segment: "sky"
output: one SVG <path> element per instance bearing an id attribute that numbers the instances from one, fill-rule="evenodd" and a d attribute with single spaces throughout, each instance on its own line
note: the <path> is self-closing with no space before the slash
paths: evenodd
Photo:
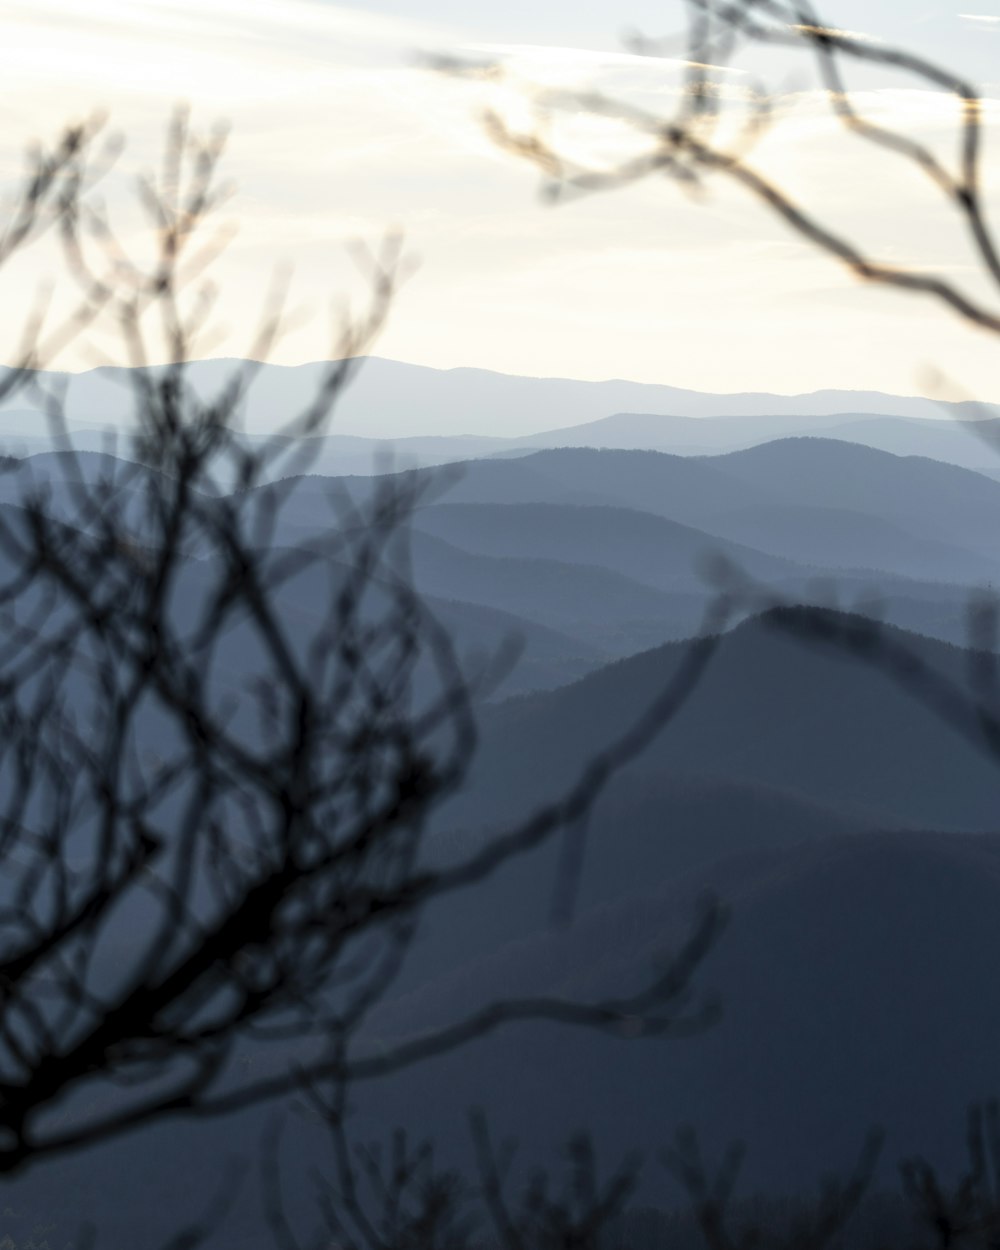
<path id="1" fill-rule="evenodd" d="M 516 126 L 536 124 L 524 89 L 434 73 L 420 56 L 438 52 L 503 64 L 515 84 L 597 88 L 667 114 L 677 99 L 679 41 L 658 57 L 637 57 L 624 49 L 624 26 L 667 37 L 683 30 L 682 8 L 651 0 L 548 1 L 372 0 L 362 4 L 301 0 L 0 0 L 4 37 L 0 53 L 0 179 L 13 186 L 26 142 L 52 135 L 65 120 L 103 109 L 127 146 L 100 188 L 126 247 L 141 255 L 149 233 L 134 205 L 133 178 L 158 161 L 165 122 L 178 102 L 188 103 L 196 128 L 225 119 L 232 128 L 224 167 L 234 191 L 218 215 L 236 233 L 216 265 L 217 314 L 202 355 L 247 353 L 275 274 L 291 266 L 291 328 L 274 353 L 283 364 L 327 357 L 345 301 L 357 308 L 366 287 L 350 245 L 402 230 L 414 269 L 375 348 L 380 355 L 437 367 L 475 366 L 538 376 L 635 379 L 715 391 L 757 389 L 791 393 L 831 386 L 1000 398 L 996 342 L 928 302 L 863 286 L 791 234 L 741 191 L 715 180 L 697 200 L 665 178 L 553 206 L 541 196 L 539 172 L 497 148 L 482 128 L 483 109 L 497 108 Z M 977 266 L 946 202 L 908 166 L 844 138 L 829 121 L 824 100 L 799 58 L 743 64 L 723 79 L 734 102 L 758 73 L 781 94 L 777 120 L 751 153 L 754 163 L 888 261 L 940 272 L 979 290 Z M 825 20 L 932 55 L 980 82 L 986 95 L 985 122 L 994 129 L 1000 5 L 831 0 Z M 868 113 L 950 153 L 956 124 L 952 102 L 903 78 L 858 78 L 858 101 Z M 54 307 L 67 295 L 54 256 L 43 243 L 3 268 L 0 284 L 8 308 L 27 309 L 46 283 L 55 282 Z M 634 150 L 635 136 L 570 117 L 559 134 L 570 150 L 609 159 Z M 114 333 L 95 328 L 59 362 L 71 370 L 122 357 Z M 19 321 L 5 317 L 0 352 L 12 356 Z M 991 199 L 1000 181 L 987 170 Z"/>

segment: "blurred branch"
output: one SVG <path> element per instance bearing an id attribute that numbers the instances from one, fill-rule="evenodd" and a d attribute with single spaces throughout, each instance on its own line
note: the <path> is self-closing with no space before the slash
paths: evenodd
<path id="1" fill-rule="evenodd" d="M 687 0 L 689 23 L 683 46 L 685 71 L 675 110 L 665 114 L 652 113 L 623 99 L 591 91 L 553 90 L 506 79 L 502 65 L 490 66 L 490 78 L 509 83 L 530 99 L 545 123 L 527 133 L 511 128 L 495 110 L 485 114 L 485 129 L 499 146 L 540 168 L 547 196 L 614 190 L 654 175 L 674 179 L 689 191 L 701 191 L 712 176 L 728 177 L 761 201 L 800 237 L 841 262 L 859 279 L 931 297 L 970 323 L 1000 333 L 1000 253 L 983 194 L 983 105 L 979 91 L 964 78 L 923 57 L 832 26 L 821 20 L 806 0 Z M 744 111 L 733 139 L 726 140 L 726 124 L 734 118 L 726 104 L 735 89 L 720 80 L 742 51 L 755 45 L 802 49 L 815 63 L 832 117 L 849 133 L 916 168 L 955 211 L 966 231 L 982 276 L 988 279 L 996 298 L 974 294 L 958 282 L 880 258 L 752 165 L 753 146 L 774 121 L 777 99 L 759 86 L 744 92 Z M 956 156 L 954 169 L 937 157 L 929 146 L 864 117 L 845 82 L 844 67 L 851 62 L 882 66 L 909 74 L 918 84 L 953 95 L 956 103 Z M 568 146 L 551 137 L 555 119 L 573 114 L 614 122 L 638 145 L 638 151 L 619 161 L 569 156 Z M 655 55 L 676 51 L 677 43 L 638 37 L 630 41 L 633 52 Z M 437 66 L 453 73 L 485 71 L 453 60 Z"/>
<path id="2" fill-rule="evenodd" d="M 690 1201 L 707 1250 L 748 1250 L 763 1243 L 762 1230 L 752 1223 L 738 1227 L 733 1217 L 732 1202 L 744 1153 L 742 1145 L 731 1146 L 714 1174 L 703 1159 L 697 1136 L 691 1127 L 678 1131 L 674 1147 L 662 1151 L 661 1160 L 664 1166 L 680 1183 Z M 826 1182 L 819 1196 L 779 1234 L 770 1229 L 766 1244 L 777 1250 L 820 1250 L 837 1243 L 871 1185 L 882 1142 L 881 1133 L 873 1132 L 869 1136 L 852 1171 L 845 1180 L 831 1179 Z"/>
<path id="3" fill-rule="evenodd" d="M 367 306 L 344 322 L 310 399 L 265 440 L 246 440 L 241 417 L 255 377 L 283 330 L 281 282 L 267 300 L 251 354 L 206 396 L 189 370 L 214 301 L 206 273 L 225 240 L 212 218 L 229 193 L 220 175 L 225 129 L 198 136 L 181 110 L 169 126 L 162 167 L 137 185 L 151 246 L 144 262 L 125 251 L 109 213 L 85 198 L 86 179 L 75 174 L 58 213 L 65 259 L 84 302 L 80 324 L 111 326 L 119 336 L 133 392 L 132 460 L 93 459 L 74 448 L 61 392 L 33 379 L 57 452 L 51 478 L 33 481 L 30 464 L 7 466 L 17 506 L 0 505 L 0 1130 L 0 1172 L 12 1172 L 42 1157 L 92 1144 L 169 1114 L 216 1115 L 322 1081 L 336 1091 L 465 1044 L 512 1020 L 542 1019 L 640 1037 L 665 1035 L 706 1024 L 713 1009 L 692 1004 L 691 978 L 721 929 L 721 909 L 707 908 L 679 954 L 634 994 L 584 1003 L 548 998 L 500 1001 L 465 1019 L 382 1052 L 363 1049 L 362 1027 L 401 969 L 424 907 L 441 894 L 469 887 L 583 818 L 606 784 L 683 708 L 713 655 L 728 608 L 720 603 L 675 676 L 618 740 L 586 762 L 563 794 L 458 864 L 429 870 L 421 853 L 434 809 L 463 782 L 476 746 L 476 687 L 409 577 L 408 520 L 436 483 L 425 475 L 381 476 L 360 500 L 305 479 L 338 400 L 386 319 L 407 266 L 398 237 L 359 255 L 370 288 Z M 288 519 L 309 491 L 317 501 L 315 531 L 305 536 Z M 257 1075 L 254 1060 L 283 1046 L 278 1074 Z"/>

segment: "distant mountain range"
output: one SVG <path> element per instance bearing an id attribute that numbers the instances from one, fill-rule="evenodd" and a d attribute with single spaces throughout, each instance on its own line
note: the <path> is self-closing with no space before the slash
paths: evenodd
<path id="1" fill-rule="evenodd" d="M 694 633 L 726 567 L 792 602 L 826 603 L 863 610 L 910 629 L 953 642 L 967 641 L 969 590 L 1000 586 L 1000 557 L 992 537 L 1000 532 L 1000 483 L 976 473 L 924 458 L 902 457 L 832 440 L 793 439 L 713 457 L 684 457 L 652 452 L 582 449 L 544 450 L 514 459 L 474 460 L 445 471 L 427 470 L 398 479 L 404 488 L 422 491 L 409 552 L 417 584 L 451 623 L 462 651 L 483 653 L 520 634 L 525 646 L 523 661 L 501 688 L 502 693 L 559 686 L 600 663 Z M 347 506 L 361 506 L 378 484 L 372 477 L 310 477 L 294 481 L 274 542 L 287 546 L 319 536 Z M 57 482 L 113 470 L 115 461 L 85 452 L 75 459 L 40 453 L 0 478 L 0 501 L 14 503 L 28 484 L 45 484 L 72 524 L 71 494 L 62 505 Z M 313 591 L 286 591 L 302 599 L 303 611 L 314 611 Z"/>
<path id="2" fill-rule="evenodd" d="M 1000 469 L 1000 417 L 991 406 L 888 395 L 876 392 L 827 390 L 794 396 L 753 393 L 715 395 L 666 386 L 614 380 L 599 382 L 520 377 L 475 369 L 441 370 L 370 357 L 340 400 L 328 437 L 316 441 L 316 468 L 323 473 L 367 473 L 391 463 L 431 465 L 545 447 L 587 446 L 702 454 L 737 449 L 778 438 L 810 435 L 861 443 L 898 454 L 924 455 L 988 472 Z M 132 423 L 134 396 L 126 369 L 101 368 L 77 375 L 43 374 L 39 380 L 49 389 L 68 383 L 67 414 L 79 445 L 101 450 L 107 429 L 122 431 Z M 267 365 L 260 368 L 246 407 L 246 427 L 251 435 L 279 428 L 307 405 L 325 366 L 317 363 L 291 367 Z M 22 390 L 0 405 L 0 449 L 36 450 L 47 441 L 45 422 Z M 198 392 L 209 395 L 245 361 L 212 360 L 190 364 L 189 379 Z"/>
<path id="3" fill-rule="evenodd" d="M 473 460 L 444 471 L 425 470 L 399 481 L 424 490 L 427 503 L 416 512 L 415 570 L 426 592 L 445 598 L 469 598 L 586 640 L 611 656 L 629 653 L 693 631 L 725 565 L 795 602 L 822 602 L 857 608 L 911 629 L 958 643 L 967 641 L 969 592 L 1000 586 L 1000 556 L 993 536 L 1000 533 L 1000 484 L 983 475 L 925 458 L 898 456 L 834 440 L 792 439 L 714 457 L 684 457 L 652 452 L 582 449 L 550 449 L 513 459 Z M 375 488 L 375 478 L 309 478 L 299 481 L 286 510 L 287 542 L 302 539 L 326 498 L 341 495 L 362 503 Z"/>

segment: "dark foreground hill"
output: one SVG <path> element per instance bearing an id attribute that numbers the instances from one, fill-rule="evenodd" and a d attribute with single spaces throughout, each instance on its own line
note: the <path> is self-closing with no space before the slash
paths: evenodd
<path id="1" fill-rule="evenodd" d="M 385 1082 L 356 1089 L 350 1125 L 362 1140 L 383 1139 L 394 1124 L 436 1141 L 440 1161 L 469 1164 L 468 1108 L 485 1107 L 498 1138 L 517 1137 L 525 1160 L 553 1162 L 565 1135 L 585 1125 L 593 1132 L 606 1167 L 638 1147 L 648 1158 L 641 1200 L 666 1205 L 679 1195 L 663 1181 L 654 1156 L 683 1123 L 696 1125 L 710 1158 L 739 1138 L 749 1147 L 743 1191 L 816 1189 L 820 1176 L 851 1167 L 869 1127 L 885 1127 L 884 1176 L 902 1156 L 922 1151 L 947 1173 L 963 1162 L 962 1120 L 967 1103 L 999 1092 L 1000 1078 L 993 1041 L 1000 1033 L 1000 996 L 993 970 L 1000 953 L 1000 841 L 996 836 L 911 834 L 847 836 L 735 857 L 638 896 L 590 912 L 569 930 L 548 931 L 505 948 L 385 1008 L 374 1029 L 386 1044 L 472 1009 L 495 995 L 552 992 L 586 996 L 634 985 L 683 937 L 696 900 L 707 887 L 729 902 L 731 922 L 697 977 L 697 987 L 722 1001 L 723 1019 L 704 1033 L 675 1040 L 582 1034 L 554 1026 L 518 1026 Z M 95 1218 L 107 1243 L 153 1248 L 148 1210 L 185 1212 L 210 1200 L 233 1156 L 245 1159 L 247 1177 L 231 1218 L 213 1245 L 243 1246 L 261 1220 L 255 1158 L 272 1117 L 262 1110 L 213 1124 L 167 1121 L 153 1132 L 53 1162 L 5 1188 L 10 1210 L 38 1210 L 61 1230 Z M 315 1119 L 302 1113 L 285 1116 L 283 1136 L 284 1182 L 289 1209 L 308 1227 L 311 1222 L 310 1174 L 332 1175 L 333 1161 Z"/>
<path id="2" fill-rule="evenodd" d="M 965 1105 L 1000 1090 L 994 1041 L 1000 1034 L 1000 993 L 993 972 L 1000 950 L 1000 838 L 900 833 L 837 838 L 727 859 L 646 895 L 592 911 L 572 930 L 543 933 L 511 946 L 384 1012 L 383 1031 L 415 1031 L 469 1009 L 498 993 L 562 992 L 585 996 L 637 983 L 663 951 L 676 947 L 700 891 L 712 889 L 731 906 L 731 924 L 698 976 L 699 987 L 719 994 L 724 1019 L 703 1035 L 673 1041 L 587 1037 L 551 1027 L 521 1027 L 365 1096 L 361 1103 L 372 1117 L 395 1116 L 413 1125 L 460 1122 L 463 1109 L 475 1103 L 493 1108 L 499 1132 L 515 1134 L 531 1148 L 553 1145 L 562 1130 L 591 1125 L 607 1157 L 636 1146 L 653 1153 L 683 1123 L 695 1124 L 715 1153 L 736 1138 L 749 1145 L 748 1181 L 776 1190 L 815 1184 L 819 1175 L 852 1162 L 867 1129 L 878 1123 L 887 1130 L 886 1160 L 920 1151 L 950 1167 L 961 1158 L 960 1126 Z M 462 1132 L 453 1126 L 449 1138 L 460 1152 Z"/>

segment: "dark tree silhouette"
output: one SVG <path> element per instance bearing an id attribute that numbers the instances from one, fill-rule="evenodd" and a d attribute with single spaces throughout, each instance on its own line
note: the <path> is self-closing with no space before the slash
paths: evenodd
<path id="1" fill-rule="evenodd" d="M 36 474 L 30 461 L 6 465 L 12 490 L 0 512 L 0 1173 L 171 1115 L 214 1116 L 298 1089 L 322 1091 L 335 1107 L 349 1085 L 467 1042 L 509 1020 L 538 1018 L 650 1037 L 702 1025 L 708 1010 L 693 999 L 691 976 L 721 927 L 720 911 L 708 906 L 681 952 L 634 996 L 589 1003 L 544 999 L 498 1002 L 429 1036 L 406 1038 L 395 1050 L 366 1051 L 358 1033 L 401 967 L 424 905 L 448 891 L 472 888 L 499 865 L 579 822 L 605 783 L 685 702 L 717 645 L 712 629 L 693 644 L 683 668 L 623 737 L 586 762 L 564 794 L 465 857 L 434 865 L 423 852 L 428 816 L 462 781 L 476 744 L 475 700 L 487 675 L 468 672 L 407 577 L 407 519 L 434 482 L 417 474 L 378 478 L 363 500 L 329 494 L 327 518 L 302 536 L 285 522 L 303 491 L 319 489 L 304 476 L 338 398 L 385 319 L 406 266 L 398 239 L 363 255 L 371 290 L 367 308 L 343 325 L 311 402 L 259 442 L 244 436 L 240 416 L 256 373 L 282 330 L 281 290 L 270 297 L 248 357 L 206 398 L 188 369 L 213 310 L 208 268 L 219 247 L 211 216 L 226 194 L 218 174 L 225 132 L 197 137 L 181 112 L 170 126 L 162 171 L 139 185 L 150 224 L 151 258 L 135 260 L 88 191 L 101 170 L 94 127 L 70 131 L 35 162 L 6 234 L 8 254 L 51 227 L 80 294 L 80 309 L 48 336 L 37 320 L 5 385 L 31 392 L 45 413 L 56 452 Z M 37 370 L 58 345 L 91 324 L 115 326 L 130 369 L 134 427 L 126 460 L 77 453 L 64 414 L 64 399 Z"/>
<path id="2" fill-rule="evenodd" d="M 488 1245 L 510 1250 L 599 1250 L 622 1213 L 639 1177 L 639 1158 L 629 1157 L 602 1183 L 592 1140 L 580 1133 L 567 1143 L 561 1163 L 562 1184 L 556 1183 L 551 1173 L 537 1167 L 515 1184 L 510 1177 L 516 1154 L 514 1143 L 493 1144 L 484 1112 L 476 1110 L 470 1116 L 476 1166 L 474 1176 L 435 1166 L 433 1142 L 411 1145 L 404 1131 L 397 1129 L 386 1150 L 379 1144 L 350 1146 L 341 1109 L 314 1096 L 313 1103 L 330 1131 L 335 1163 L 332 1176 L 317 1176 L 319 1228 L 314 1244 L 327 1244 L 331 1237 L 340 1250 L 471 1250 Z M 263 1175 L 267 1219 L 276 1244 L 286 1250 L 301 1246 L 286 1213 L 281 1187 L 275 1132 L 265 1153 Z"/>

